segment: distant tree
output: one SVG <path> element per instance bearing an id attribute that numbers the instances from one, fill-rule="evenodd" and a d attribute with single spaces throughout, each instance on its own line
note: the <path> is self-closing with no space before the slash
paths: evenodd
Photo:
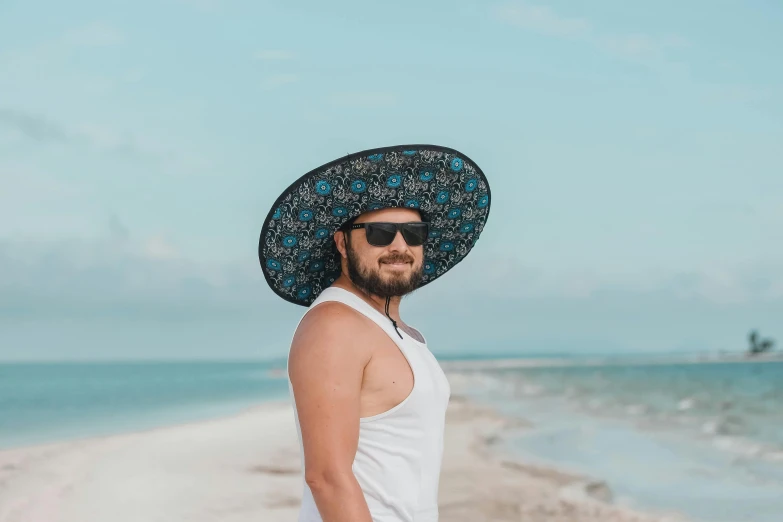
<path id="1" fill-rule="evenodd" d="M 760 339 L 757 330 L 752 330 L 749 335 L 749 345 L 748 353 L 751 355 L 756 355 L 764 353 L 771 351 L 774 347 L 774 340 L 770 339 Z"/>

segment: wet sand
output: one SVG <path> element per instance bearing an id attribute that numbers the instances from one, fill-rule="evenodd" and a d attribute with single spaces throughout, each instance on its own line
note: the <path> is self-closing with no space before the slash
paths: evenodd
<path id="1" fill-rule="evenodd" d="M 149 431 L 10 450 L 0 452 L 0 522 L 213 522 L 280 522 L 296 520 L 302 488 L 301 469 L 293 413 L 289 402 L 270 402 L 231 417 Z M 444 522 L 511 521 L 637 522 L 672 521 L 678 518 L 638 514 L 611 504 L 611 490 L 599 480 L 571 475 L 554 469 L 526 464 L 496 450 L 500 439 L 515 430 L 535 429 L 523 420 L 506 418 L 459 395 L 453 395 L 447 416 L 446 443 L 440 489 L 440 520 Z"/>

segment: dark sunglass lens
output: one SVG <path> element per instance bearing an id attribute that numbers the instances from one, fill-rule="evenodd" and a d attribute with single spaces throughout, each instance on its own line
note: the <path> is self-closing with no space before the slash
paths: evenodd
<path id="1" fill-rule="evenodd" d="M 402 225 L 402 233 L 404 238 L 409 246 L 421 246 L 426 240 L 428 236 L 428 225 L 425 223 L 410 223 Z"/>
<path id="2" fill-rule="evenodd" d="M 381 223 L 366 224 L 366 236 L 368 243 L 374 246 L 387 246 L 392 243 L 396 235 L 396 227 L 392 225 Z"/>

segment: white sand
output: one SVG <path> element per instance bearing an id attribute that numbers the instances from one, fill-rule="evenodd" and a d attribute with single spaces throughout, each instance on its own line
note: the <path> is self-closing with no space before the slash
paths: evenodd
<path id="1" fill-rule="evenodd" d="M 11 450 L 0 452 L 0 522 L 272 522 L 295 521 L 301 492 L 300 463 L 293 414 L 288 402 L 270 403 L 230 418 L 138 433 Z M 455 395 L 448 411 L 446 448 L 440 488 L 441 518 L 442 522 L 565 521 L 589 522 L 675 520 L 637 515 L 596 499 L 612 496 L 605 485 L 552 470 L 510 462 L 492 450 L 493 442 L 510 429 L 525 429 L 523 422 L 506 419 Z"/>

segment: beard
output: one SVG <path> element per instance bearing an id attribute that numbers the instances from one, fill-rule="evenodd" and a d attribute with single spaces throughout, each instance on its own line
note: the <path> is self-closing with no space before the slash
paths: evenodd
<path id="1" fill-rule="evenodd" d="M 375 269 L 371 267 L 362 266 L 359 257 L 347 241 L 346 247 L 347 255 L 348 274 L 352 282 L 360 289 L 367 293 L 381 298 L 400 297 L 411 293 L 418 288 L 423 278 L 423 264 L 416 267 L 412 258 L 408 256 L 391 254 L 378 261 L 391 263 L 402 261 L 411 263 L 412 269 L 410 273 L 392 273 L 387 278 L 383 278 L 380 273 L 380 268 Z"/>

